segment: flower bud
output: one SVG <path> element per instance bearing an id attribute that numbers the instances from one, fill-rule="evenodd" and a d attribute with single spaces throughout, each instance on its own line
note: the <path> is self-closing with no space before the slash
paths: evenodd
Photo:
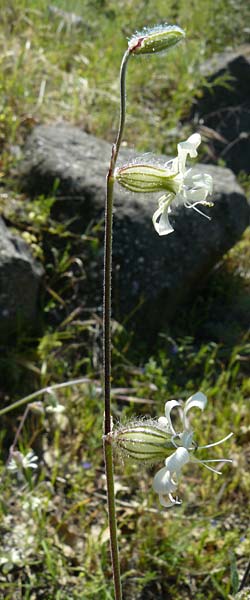
<path id="1" fill-rule="evenodd" d="M 131 191 L 139 193 L 147 193 L 160 192 L 162 191 L 172 193 L 176 193 L 178 186 L 175 180 L 175 174 L 166 168 L 153 165 L 154 164 L 128 164 L 115 170 L 114 176 L 120 185 Z"/>
<path id="2" fill-rule="evenodd" d="M 118 447 L 122 451 L 129 457 L 139 462 L 152 464 L 166 458 L 166 449 L 173 449 L 174 446 L 171 440 L 171 434 L 165 429 L 160 428 L 156 421 L 145 421 L 140 423 L 133 423 L 116 431 L 114 435 L 114 441 Z"/>
<path id="3" fill-rule="evenodd" d="M 158 53 L 169 49 L 177 44 L 185 37 L 185 33 L 179 26 L 166 24 L 162 25 L 159 25 L 152 28 L 146 28 L 132 36 L 127 47 L 132 54 L 147 54 Z"/>

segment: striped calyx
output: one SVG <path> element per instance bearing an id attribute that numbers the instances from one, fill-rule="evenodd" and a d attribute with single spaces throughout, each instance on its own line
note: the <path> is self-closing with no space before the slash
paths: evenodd
<path id="1" fill-rule="evenodd" d="M 142 193 L 167 192 L 176 193 L 178 186 L 175 181 L 176 173 L 172 173 L 169 169 L 151 164 L 135 163 L 137 164 L 128 164 L 116 169 L 115 174 L 115 178 L 121 186 L 133 192 Z"/>
<path id="2" fill-rule="evenodd" d="M 173 450 L 174 446 L 171 440 L 171 433 L 165 429 L 160 427 L 157 422 L 151 420 L 138 423 L 133 423 L 125 427 L 121 427 L 114 435 L 114 441 L 118 448 L 127 456 L 139 462 L 152 464 L 166 458 L 166 450 Z"/>

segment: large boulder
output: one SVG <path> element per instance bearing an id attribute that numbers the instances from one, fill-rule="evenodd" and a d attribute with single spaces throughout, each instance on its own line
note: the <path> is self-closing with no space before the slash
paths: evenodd
<path id="1" fill-rule="evenodd" d="M 144 305 L 140 315 L 149 315 L 143 327 L 155 330 L 173 317 L 179 306 L 188 296 L 196 294 L 202 281 L 227 250 L 233 246 L 249 223 L 249 207 L 242 190 L 230 170 L 208 165 L 199 165 L 199 169 L 210 173 L 214 179 L 213 209 L 209 209 L 210 221 L 193 211 L 182 208 L 172 212 L 175 232 L 165 237 L 159 237 L 152 226 L 152 215 L 157 206 L 157 196 L 131 194 L 116 186 L 114 207 L 113 272 L 113 315 L 118 318 L 125 318 L 140 304 Z M 41 126 L 34 129 L 26 145 L 21 172 L 22 187 L 31 194 L 50 194 L 56 188 L 57 199 L 53 208 L 55 217 L 66 222 L 73 218 L 71 227 L 83 233 L 90 222 L 104 218 L 105 180 L 109 162 L 111 149 L 109 144 L 70 126 L 60 125 L 55 126 Z M 121 162 L 131 156 L 131 150 L 121 150 Z M 99 291 L 98 296 L 101 292 L 102 257 L 100 257 Z"/>
<path id="2" fill-rule="evenodd" d="M 249 158 L 250 152 L 250 99 L 249 95 L 250 85 L 250 44 L 238 48 L 237 51 L 227 51 L 217 54 L 203 65 L 202 71 L 207 81 L 202 93 L 195 101 L 192 111 L 192 118 L 206 136 L 208 141 L 208 161 L 217 163 L 219 158 L 236 173 L 243 171 L 250 174 L 250 162 Z"/>
<path id="3" fill-rule="evenodd" d="M 32 256 L 26 243 L 19 237 L 11 233 L 6 226 L 3 220 L 0 217 L 0 342 L 12 343 L 17 334 L 24 336 L 38 330 L 39 314 L 39 301 L 41 281 L 43 274 L 43 268 Z"/>

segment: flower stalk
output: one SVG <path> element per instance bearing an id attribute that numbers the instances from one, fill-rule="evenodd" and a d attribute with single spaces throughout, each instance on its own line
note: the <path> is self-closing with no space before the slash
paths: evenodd
<path id="1" fill-rule="evenodd" d="M 104 395 L 105 412 L 104 417 L 104 449 L 107 490 L 111 550 L 115 595 L 115 600 L 122 600 L 119 560 L 115 507 L 114 479 L 113 466 L 113 457 L 111 439 L 112 427 L 110 394 L 111 390 L 111 286 L 112 264 L 112 237 L 113 203 L 114 174 L 125 123 L 126 109 L 126 72 L 129 56 L 139 54 L 150 54 L 167 50 L 178 43 L 185 34 L 181 29 L 175 26 L 164 25 L 151 29 L 144 29 L 143 32 L 132 37 L 122 60 L 120 72 L 120 117 L 117 137 L 112 149 L 110 164 L 107 176 L 107 182 L 105 212 L 104 270 L 103 311 L 103 329 Z"/>
<path id="2" fill-rule="evenodd" d="M 104 253 L 104 277 L 103 300 L 103 350 L 104 372 L 104 402 L 105 406 L 104 417 L 104 435 L 103 439 L 107 488 L 108 515 L 109 521 L 111 554 L 115 594 L 115 600 L 122 600 L 122 594 L 120 574 L 119 554 L 117 536 L 116 514 L 115 509 L 114 475 L 113 460 L 113 454 L 110 436 L 112 427 L 111 414 L 111 303 L 111 286 L 112 264 L 112 235 L 113 213 L 113 204 L 114 172 L 122 138 L 125 123 L 126 105 L 126 70 L 130 52 L 128 49 L 124 55 L 121 65 L 120 74 L 120 118 L 117 137 L 112 149 L 110 164 L 107 176 L 107 182 L 105 212 L 105 230 Z"/>

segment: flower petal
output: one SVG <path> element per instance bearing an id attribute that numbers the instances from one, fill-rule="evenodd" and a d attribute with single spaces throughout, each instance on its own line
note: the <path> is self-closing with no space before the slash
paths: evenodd
<path id="1" fill-rule="evenodd" d="M 181 405 L 178 401 L 174 400 L 170 400 L 165 403 L 165 416 L 167 420 L 169 428 L 172 434 L 176 435 L 176 432 L 173 426 L 171 418 L 171 412 L 174 407 L 181 407 Z"/>
<path id="2" fill-rule="evenodd" d="M 186 207 L 186 200 L 188 203 L 195 204 L 193 203 L 197 204 L 199 203 L 201 204 L 205 203 L 207 197 L 209 192 L 208 191 L 205 187 L 203 188 L 202 189 L 201 187 L 196 189 L 194 188 L 186 190 L 183 190 L 184 204 Z"/>
<path id="3" fill-rule="evenodd" d="M 196 407 L 203 411 L 205 407 L 207 402 L 207 397 L 201 392 L 197 392 L 197 393 L 188 398 L 188 399 L 185 403 L 184 410 L 183 408 L 184 420 L 184 428 L 187 429 L 189 428 L 189 421 L 187 417 L 187 414 L 191 408 L 192 408 Z"/>
<path id="4" fill-rule="evenodd" d="M 172 201 L 173 196 L 171 193 L 170 198 L 170 200 L 168 195 L 168 199 L 165 204 L 164 202 L 163 204 L 161 200 L 161 204 L 159 207 L 155 212 L 152 219 L 154 227 L 157 232 L 160 236 L 164 235 L 168 235 L 170 233 L 174 231 L 174 230 L 169 221 L 168 216 L 169 206 L 171 201 Z"/>
<path id="5" fill-rule="evenodd" d="M 194 434 L 193 430 L 189 429 L 191 430 L 186 430 L 182 432 L 179 436 L 179 446 L 181 446 L 187 449 L 187 450 L 194 449 L 196 446 L 194 442 L 193 441 L 193 434 Z"/>
<path id="6" fill-rule="evenodd" d="M 207 398 L 205 394 L 201 392 L 196 393 L 190 397 L 189 397 L 185 403 L 184 410 L 184 414 L 186 415 L 189 410 L 194 407 L 196 407 L 203 411 L 206 406 L 207 402 Z"/>
<path id="7" fill-rule="evenodd" d="M 201 137 L 198 133 L 191 135 L 186 141 L 182 142 L 179 143 L 177 147 L 178 148 L 179 170 L 180 172 L 184 173 L 186 160 L 188 155 L 192 158 L 195 158 L 197 155 L 197 147 L 200 145 L 201 141 Z"/>
<path id="8" fill-rule="evenodd" d="M 163 494 L 165 495 L 175 491 L 176 487 L 177 487 L 177 483 L 172 480 L 170 471 L 165 467 L 163 467 L 158 471 L 154 477 L 153 484 L 153 490 L 159 494 Z"/>
<path id="9" fill-rule="evenodd" d="M 174 473 L 175 472 L 178 478 L 178 476 L 183 466 L 190 460 L 189 453 L 187 449 L 183 447 L 179 447 L 174 453 L 165 460 L 165 465 L 167 469 L 168 469 L 170 473 Z"/>
<path id="10" fill-rule="evenodd" d="M 194 169 L 188 169 L 185 174 L 184 181 L 185 185 L 191 188 L 203 188 L 207 189 L 208 193 L 212 193 L 213 187 L 213 180 L 211 175 L 207 173 L 196 172 Z"/>

